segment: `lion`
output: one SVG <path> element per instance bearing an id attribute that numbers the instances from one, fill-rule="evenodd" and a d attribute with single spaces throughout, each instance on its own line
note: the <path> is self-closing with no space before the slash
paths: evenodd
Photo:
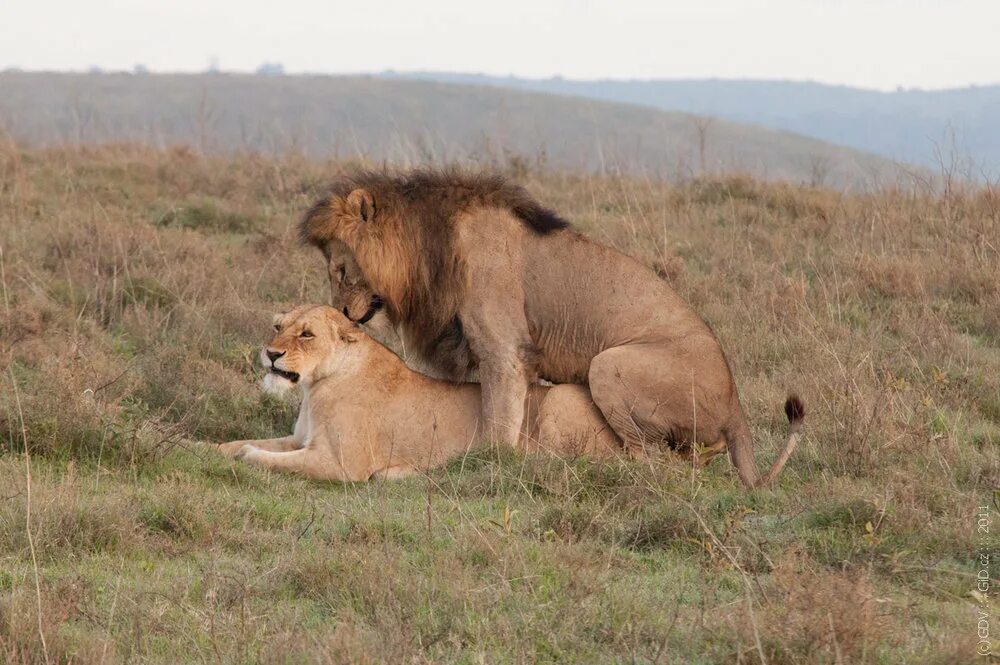
<path id="1" fill-rule="evenodd" d="M 362 331 L 342 313 L 327 305 L 304 305 L 274 318 L 275 337 L 261 351 L 261 363 L 269 370 L 264 379 L 264 389 L 275 394 L 300 386 L 303 398 L 293 435 L 275 439 L 233 441 L 219 446 L 221 451 L 250 463 L 277 471 L 296 472 L 312 478 L 354 482 L 376 477 L 397 478 L 436 467 L 465 452 L 478 442 L 480 386 L 474 383 L 455 384 L 425 376 L 408 368 L 398 356 Z M 562 455 L 586 455 L 600 459 L 625 452 L 582 385 L 534 386 L 526 395 L 526 426 L 517 443 L 521 450 Z"/>
<path id="2" fill-rule="evenodd" d="M 743 484 L 749 488 L 766 485 L 776 477 L 795 448 L 804 414 L 802 401 L 791 395 L 784 404 L 791 431 L 779 456 L 762 477 L 756 469 L 751 435 L 725 353 L 708 324 L 663 280 L 637 260 L 576 233 L 566 221 L 534 200 L 525 190 L 496 175 L 426 170 L 400 174 L 367 171 L 343 177 L 305 215 L 299 227 L 303 241 L 320 249 L 326 258 L 333 298 L 345 280 L 366 283 L 383 300 L 385 312 L 407 346 L 449 378 L 460 381 L 477 368 L 482 382 L 482 436 L 505 443 L 515 443 L 523 425 L 526 394 L 537 376 L 555 383 L 587 384 L 594 403 L 627 447 L 649 449 L 727 450 Z"/>

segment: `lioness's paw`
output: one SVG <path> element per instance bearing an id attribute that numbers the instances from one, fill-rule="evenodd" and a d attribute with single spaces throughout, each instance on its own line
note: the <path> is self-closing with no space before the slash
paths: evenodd
<path id="1" fill-rule="evenodd" d="M 222 454 L 233 457 L 237 457 L 241 450 L 245 447 L 249 445 L 247 441 L 235 441 L 233 442 L 225 443 L 218 446 L 218 449 Z"/>
<path id="2" fill-rule="evenodd" d="M 252 445 L 248 444 L 244 444 L 235 454 L 235 459 L 241 460 L 247 462 L 254 462 L 254 455 L 261 450 Z"/>

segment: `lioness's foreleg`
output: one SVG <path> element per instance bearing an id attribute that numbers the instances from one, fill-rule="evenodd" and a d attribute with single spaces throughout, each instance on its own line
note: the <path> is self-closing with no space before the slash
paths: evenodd
<path id="1" fill-rule="evenodd" d="M 245 446 L 250 445 L 263 450 L 278 452 L 294 450 L 301 447 L 300 440 L 294 435 L 273 439 L 247 440 L 242 440 L 225 443 L 218 446 L 219 451 L 228 456 L 234 456 Z"/>
<path id="2" fill-rule="evenodd" d="M 355 465 L 345 466 L 335 456 L 318 446 L 312 446 L 288 452 L 274 452 L 260 449 L 253 446 L 243 447 L 238 456 L 243 461 L 275 471 L 295 473 L 299 473 L 313 479 L 323 479 L 350 482 L 366 480 L 370 475 L 368 469 L 358 470 Z"/>

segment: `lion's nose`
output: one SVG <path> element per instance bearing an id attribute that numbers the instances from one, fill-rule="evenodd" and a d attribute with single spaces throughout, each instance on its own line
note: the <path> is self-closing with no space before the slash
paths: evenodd
<path id="1" fill-rule="evenodd" d="M 269 350 L 266 350 L 266 355 L 272 364 L 272 365 L 280 358 L 286 353 L 284 352 L 280 352 Z"/>

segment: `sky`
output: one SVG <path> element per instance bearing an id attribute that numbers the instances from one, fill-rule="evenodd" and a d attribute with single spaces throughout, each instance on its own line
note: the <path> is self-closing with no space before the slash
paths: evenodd
<path id="1" fill-rule="evenodd" d="M 471 0 L 287 0 L 283 2 L 247 0 L 0 0 L 0 69 L 53 70 L 130 70 L 139 63 L 153 71 L 204 71 L 213 60 L 227 71 L 252 71 L 263 62 L 280 62 L 288 73 L 351 73 L 425 70 L 467 72 L 540 78 L 558 75 L 568 78 L 739 78 L 808 80 L 886 90 L 900 87 L 933 89 L 1000 82 L 1000 0 L 581 0 L 506 0 L 488 3 Z"/>

